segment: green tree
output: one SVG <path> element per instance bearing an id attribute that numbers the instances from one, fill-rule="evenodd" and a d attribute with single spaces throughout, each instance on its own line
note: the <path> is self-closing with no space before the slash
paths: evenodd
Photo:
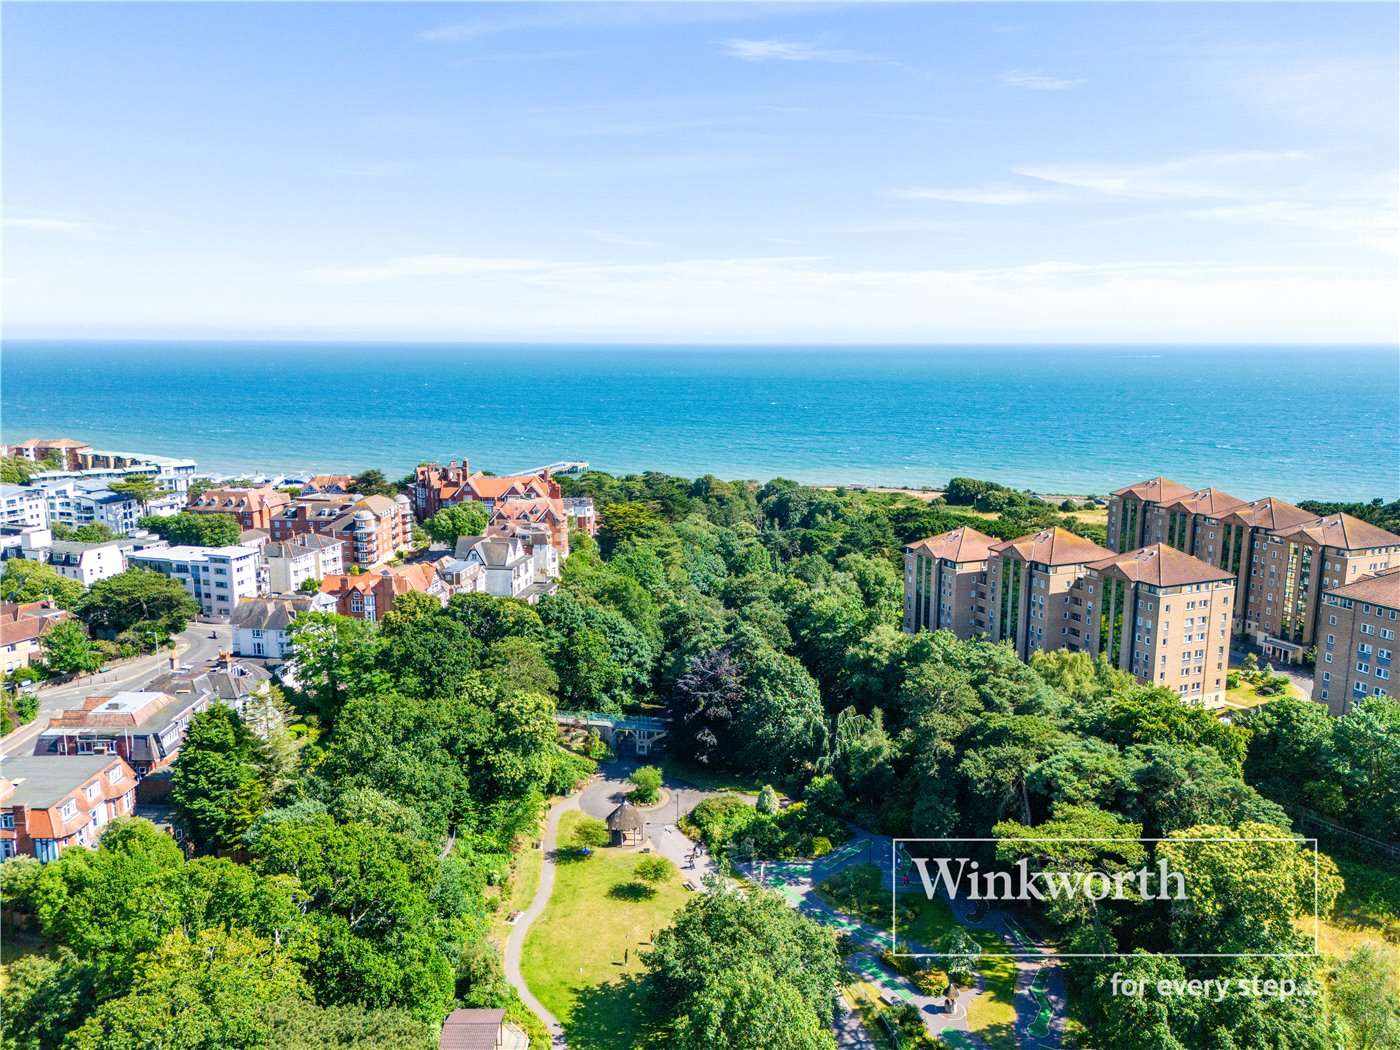
<path id="1" fill-rule="evenodd" d="M 224 546 L 238 544 L 243 529 L 237 518 L 232 515 L 223 513 L 195 513 L 186 511 L 169 517 L 151 516 L 142 517 L 138 523 L 141 528 L 155 533 L 174 545 L 211 546 Z"/>
<path id="2" fill-rule="evenodd" d="M 143 512 L 148 504 L 164 492 L 161 487 L 151 476 L 140 474 L 129 474 L 123 480 L 110 483 L 108 488 L 113 492 L 135 500 L 140 504 Z"/>
<path id="3" fill-rule="evenodd" d="M 629 796 L 634 802 L 644 805 L 649 805 L 656 802 L 660 796 L 660 792 L 662 785 L 662 772 L 657 766 L 642 766 L 635 770 L 628 776 L 628 780 L 633 786 Z"/>
<path id="4" fill-rule="evenodd" d="M 10 559 L 3 562 L 4 573 L 0 578 L 0 595 L 5 601 L 19 604 L 46 600 L 50 600 L 59 608 L 74 609 L 83 595 L 83 585 L 78 581 L 63 577 L 45 562 L 22 559 Z"/>
<path id="5" fill-rule="evenodd" d="M 362 496 L 378 495 L 392 497 L 398 494 L 398 489 L 396 485 L 388 480 L 382 471 L 375 469 L 369 469 L 353 476 L 351 480 L 352 491 Z"/>
<path id="6" fill-rule="evenodd" d="M 193 717 L 173 771 L 170 796 L 182 825 L 199 848 L 225 850 L 241 844 L 242 837 L 266 804 L 268 788 L 259 766 L 259 741 L 243 724 L 237 713 L 220 702 Z"/>
<path id="7" fill-rule="evenodd" d="M 103 657 L 88 637 L 80 622 L 74 619 L 66 619 L 50 626 L 40 638 L 45 662 L 52 672 L 64 675 L 84 673 L 97 670 L 103 663 Z"/>
<path id="8" fill-rule="evenodd" d="M 271 1046 L 275 1036 L 262 1012 L 265 1004 L 300 995 L 305 987 L 297 963 L 272 942 L 243 931 L 205 930 L 192 936 L 177 928 L 149 955 L 142 958 L 129 993 L 102 1004 L 94 1015 L 64 1044 L 74 1050 L 143 1050 L 156 1046 L 172 1050 L 222 1050 L 233 1047 Z"/>
<path id="9" fill-rule="evenodd" d="M 143 568 L 132 568 L 115 576 L 97 581 L 75 605 L 75 611 L 94 633 L 117 634 L 128 630 L 155 631 L 164 637 L 181 631 L 199 614 L 199 606 L 179 581 Z"/>
<path id="10" fill-rule="evenodd" d="M 686 1013 L 677 1018 L 669 1045 L 684 1050 L 834 1050 L 837 1041 L 793 982 L 773 976 L 764 962 L 749 959 L 733 969 L 722 972 L 691 997 Z"/>
<path id="11" fill-rule="evenodd" d="M 662 857 L 653 855 L 643 857 L 638 861 L 634 870 L 636 877 L 648 884 L 658 884 L 670 880 L 676 871 L 675 866 L 669 861 Z"/>
<path id="12" fill-rule="evenodd" d="M 579 848 L 599 848 L 607 846 L 611 840 L 611 835 L 605 823 L 597 818 L 583 817 L 577 822 L 572 830 L 572 840 L 574 845 Z"/>
<path id="13" fill-rule="evenodd" d="M 314 594 L 319 592 L 321 584 L 321 580 L 313 578 L 307 578 L 300 583 L 298 590 L 304 593 Z"/>
<path id="14" fill-rule="evenodd" d="M 1394 949 L 1382 945 L 1364 944 L 1337 966 L 1331 980 L 1331 999 L 1345 1021 L 1350 1037 L 1348 1045 L 1363 1050 L 1400 1046 L 1400 967 L 1400 962 Z"/>
<path id="15" fill-rule="evenodd" d="M 481 535 L 486 528 L 489 520 L 489 514 L 483 504 L 469 501 L 444 508 L 424 523 L 424 527 L 434 540 L 450 544 L 454 544 L 459 537 Z"/>
<path id="16" fill-rule="evenodd" d="M 358 681 L 374 658 L 377 626 L 374 622 L 327 612 L 302 612 L 290 623 L 290 639 L 294 655 L 289 662 L 300 692 L 325 727 L 330 727 L 349 695 L 352 682 Z"/>
<path id="17" fill-rule="evenodd" d="M 780 808 L 779 797 L 775 789 L 770 785 L 764 785 L 759 794 L 756 805 L 757 812 L 767 815 L 774 815 L 778 813 Z"/>

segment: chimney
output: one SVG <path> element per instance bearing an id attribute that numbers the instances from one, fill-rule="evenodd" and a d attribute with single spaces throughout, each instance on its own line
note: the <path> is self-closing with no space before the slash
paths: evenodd
<path id="1" fill-rule="evenodd" d="M 178 670 L 178 655 L 173 645 L 169 653 L 170 669 L 172 672 Z"/>

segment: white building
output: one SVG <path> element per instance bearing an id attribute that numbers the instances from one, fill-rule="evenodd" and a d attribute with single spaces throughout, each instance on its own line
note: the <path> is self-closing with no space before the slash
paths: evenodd
<path id="1" fill-rule="evenodd" d="M 44 560 L 60 575 L 80 582 L 86 588 L 96 581 L 120 574 L 126 567 L 125 552 L 121 543 L 115 540 L 97 543 L 87 543 L 58 540 L 50 543 Z"/>
<path id="2" fill-rule="evenodd" d="M 298 613 L 312 611 L 335 611 L 335 601 L 333 596 L 318 594 L 300 598 L 269 597 L 248 599 L 240 603 L 234 612 L 231 621 L 233 629 L 233 652 L 236 656 L 275 660 L 289 659 L 292 650 L 289 625 Z"/>
<path id="3" fill-rule="evenodd" d="M 49 523 L 47 503 L 44 493 L 36 488 L 11 484 L 0 484 L 0 524 L 20 526 L 26 528 L 47 528 Z"/>
<path id="4" fill-rule="evenodd" d="M 134 552 L 128 555 L 128 567 L 144 567 L 179 580 L 198 603 L 204 616 L 229 617 L 243 598 L 257 597 L 261 589 L 259 554 L 258 548 L 246 546 L 208 547 L 188 546 L 174 546 L 169 548 Z"/>
<path id="5" fill-rule="evenodd" d="M 344 544 L 338 540 L 314 534 L 306 534 L 284 542 L 269 542 L 262 547 L 268 573 L 268 590 L 275 594 L 289 594 L 298 592 L 302 583 L 308 579 L 319 580 L 328 575 L 338 574 L 344 571 Z"/>
<path id="6" fill-rule="evenodd" d="M 485 572 L 485 592 L 498 597 L 527 597 L 526 593 L 534 584 L 534 569 L 533 560 L 523 541 L 513 537 L 478 537 L 459 537 L 456 552 L 458 561 L 465 563 L 461 571 L 465 573 L 478 564 Z"/>

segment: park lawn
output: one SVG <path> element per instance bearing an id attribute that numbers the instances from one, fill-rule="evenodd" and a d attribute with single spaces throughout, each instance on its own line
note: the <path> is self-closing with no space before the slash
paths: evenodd
<path id="1" fill-rule="evenodd" d="M 1300 699 L 1307 699 L 1296 686 L 1290 684 L 1286 693 L 1267 696 L 1259 695 L 1256 688 L 1253 684 L 1242 681 L 1240 686 L 1226 691 L 1225 700 L 1227 706 L 1243 709 L 1253 708 L 1284 697 L 1285 695 Z"/>
<path id="2" fill-rule="evenodd" d="M 1333 855 L 1345 885 L 1331 917 L 1318 922 L 1316 927 L 1319 951 L 1327 955 L 1347 956 L 1365 944 L 1400 946 L 1400 872 L 1346 856 Z M 1315 932 L 1311 916 L 1299 920 L 1299 929 L 1309 938 Z"/>
<path id="3" fill-rule="evenodd" d="M 1015 1035 L 1015 1003 L 1017 968 L 1015 959 L 1008 956 L 983 958 L 979 960 L 977 969 L 985 981 L 985 991 L 972 999 L 968 1011 L 968 1027 L 982 1042 L 996 1050 L 1015 1050 L 1017 1043 Z M 997 951 L 1009 951 L 1009 947 L 1003 942 Z"/>
<path id="4" fill-rule="evenodd" d="M 661 759 L 660 765 L 665 775 L 705 791 L 732 792 L 756 796 L 763 788 L 765 782 L 753 778 L 749 775 L 700 765 L 667 755 Z M 774 784 L 775 788 L 781 789 L 780 785 Z"/>
<path id="5" fill-rule="evenodd" d="M 652 934 L 671 924 L 673 914 L 690 898 L 679 872 L 647 898 L 611 892 L 635 884 L 633 872 L 643 854 L 602 847 L 587 858 L 559 863 L 549 906 L 531 928 L 524 943 L 522 973 L 533 994 L 565 1025 L 570 1046 L 582 1050 L 630 1050 L 647 1023 L 639 952 L 650 944 Z M 582 814 L 570 811 L 560 821 L 559 840 L 567 842 Z M 623 966 L 624 950 L 630 954 L 627 967 Z"/>

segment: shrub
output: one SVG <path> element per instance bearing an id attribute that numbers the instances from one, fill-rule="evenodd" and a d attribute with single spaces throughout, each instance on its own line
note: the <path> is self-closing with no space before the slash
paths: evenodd
<path id="1" fill-rule="evenodd" d="M 14 710 L 20 724 L 27 724 L 33 721 L 37 714 L 38 706 L 38 699 L 33 693 L 21 692 L 14 698 Z"/>
<path id="2" fill-rule="evenodd" d="M 574 828 L 572 834 L 572 841 L 574 845 L 580 848 L 588 847 L 593 848 L 607 846 L 611 840 L 611 835 L 604 821 L 596 818 L 583 817 Z"/>
<path id="3" fill-rule="evenodd" d="M 822 857 L 831 852 L 833 845 L 830 839 L 825 836 L 818 835 L 813 837 L 812 842 L 811 855 L 814 859 Z"/>
<path id="4" fill-rule="evenodd" d="M 643 766 L 634 771 L 627 779 L 634 786 L 628 797 L 634 802 L 643 805 L 648 805 L 654 803 L 659 799 L 662 782 L 662 772 L 657 766 Z"/>
<path id="5" fill-rule="evenodd" d="M 1226 677 L 1226 685 L 1227 689 L 1235 689 L 1240 687 L 1241 681 L 1240 673 L 1236 671 L 1228 671 Z"/>
<path id="6" fill-rule="evenodd" d="M 938 996 L 944 994 L 949 986 L 949 977 L 944 971 L 933 969 L 916 971 L 912 979 L 916 987 L 924 994 L 930 996 Z"/>
<path id="7" fill-rule="evenodd" d="M 664 858 L 657 856 L 644 856 L 637 864 L 634 870 L 638 879 L 650 884 L 658 884 L 669 880 L 673 873 L 674 869 L 671 863 Z"/>
<path id="8" fill-rule="evenodd" d="M 780 807 L 779 798 L 775 789 L 770 785 L 764 785 L 758 797 L 756 807 L 757 812 L 766 815 L 772 815 L 778 813 Z"/>

